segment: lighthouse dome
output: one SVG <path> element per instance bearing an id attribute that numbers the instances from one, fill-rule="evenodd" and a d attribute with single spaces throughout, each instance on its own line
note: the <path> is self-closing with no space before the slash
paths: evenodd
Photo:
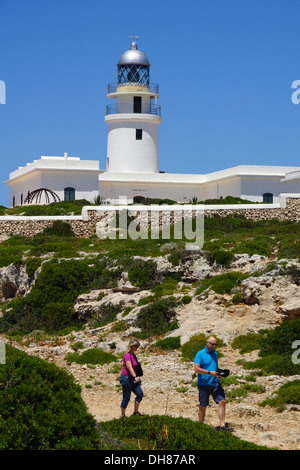
<path id="1" fill-rule="evenodd" d="M 129 65 L 133 64 L 145 66 L 150 66 L 149 61 L 145 53 L 139 50 L 138 49 L 136 42 L 133 40 L 129 49 L 123 53 L 120 57 L 118 64 L 118 66 Z"/>

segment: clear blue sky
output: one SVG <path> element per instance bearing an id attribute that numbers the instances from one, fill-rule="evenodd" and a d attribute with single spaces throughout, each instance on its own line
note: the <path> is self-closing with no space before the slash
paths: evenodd
<path id="1" fill-rule="evenodd" d="M 151 81 L 159 83 L 163 122 L 159 128 L 160 150 L 160 169 L 172 173 L 207 173 L 241 164 L 281 165 L 300 166 L 300 106 L 292 103 L 292 81 L 300 79 L 299 54 L 300 32 L 300 0 L 153 0 L 149 1 L 113 0 L 0 0 L 0 79 L 6 83 L 6 105 L 0 105 L 0 139 L 1 181 L 8 179 L 10 172 L 43 155 L 61 155 L 65 152 L 83 159 L 95 159 L 100 161 L 100 167 L 105 169 L 107 128 L 104 120 L 106 104 L 111 104 L 106 95 L 108 82 L 116 82 L 118 60 L 122 52 L 128 48 L 133 30 L 139 35 L 138 46 L 148 56 L 151 66 Z M 0 203 L 8 207 L 8 186 L 0 183 Z"/>

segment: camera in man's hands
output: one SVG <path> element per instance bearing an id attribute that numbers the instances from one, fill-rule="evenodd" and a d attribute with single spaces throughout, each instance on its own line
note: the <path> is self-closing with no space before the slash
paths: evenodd
<path id="1" fill-rule="evenodd" d="M 219 376 L 225 378 L 223 377 L 227 377 L 230 373 L 230 370 L 228 369 L 222 369 L 218 368 L 217 371 L 217 372 Z"/>

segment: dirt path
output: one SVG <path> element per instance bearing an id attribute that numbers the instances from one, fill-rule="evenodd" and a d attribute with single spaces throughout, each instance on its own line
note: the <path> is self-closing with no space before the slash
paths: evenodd
<path id="1" fill-rule="evenodd" d="M 269 396 L 281 385 L 290 379 L 278 376 L 264 377 L 258 377 L 255 383 L 266 386 L 264 394 L 250 393 L 239 401 L 228 402 L 226 408 L 226 419 L 234 428 L 234 434 L 242 439 L 270 447 L 276 447 L 283 450 L 300 450 L 300 406 L 291 408 L 280 413 L 270 407 L 261 407 L 257 404 Z M 139 353 L 139 359 L 143 362 L 144 375 L 142 382 L 144 397 L 139 410 L 147 415 L 166 414 L 176 417 L 185 417 L 196 421 L 198 409 L 198 395 L 197 388 L 191 384 L 196 381 L 193 377 L 193 363 L 182 363 L 179 352 L 172 352 L 160 354 Z M 90 413 L 94 416 L 97 421 L 105 421 L 120 417 L 120 405 L 122 398 L 122 394 L 118 379 L 120 374 L 113 365 L 95 366 L 81 365 L 74 363 L 67 363 L 65 359 L 65 349 L 41 344 L 31 345 L 27 347 L 13 344 L 28 353 L 49 360 L 71 373 L 82 388 L 82 396 Z M 235 362 L 242 357 L 239 352 L 228 346 L 222 349 L 224 356 L 220 361 L 220 366 L 231 370 L 232 375 L 244 377 L 248 372 Z M 218 416 L 218 407 L 211 401 L 206 413 L 206 423 L 213 426 L 219 425 Z M 127 415 L 133 414 L 133 397 L 129 403 Z M 252 360 L 256 357 L 256 353 L 244 356 Z"/>
<path id="2" fill-rule="evenodd" d="M 227 404 L 226 419 L 234 428 L 234 434 L 240 438 L 261 445 L 278 448 L 284 450 L 300 450 L 300 406 L 288 411 L 278 412 L 270 407 L 262 407 L 257 404 L 266 398 L 284 382 L 289 379 L 276 376 L 270 377 L 257 377 L 257 383 L 265 386 L 264 394 L 249 393 L 247 397 Z M 177 353 L 172 352 L 164 355 L 140 355 L 144 365 L 145 374 L 142 380 L 142 386 L 144 393 L 144 398 L 140 406 L 140 411 L 148 415 L 161 414 L 166 414 L 176 417 L 185 417 L 197 421 L 198 405 L 198 389 L 192 386 L 193 364 L 182 363 Z M 119 418 L 122 395 L 118 380 L 119 373 L 109 373 L 111 366 L 98 366 L 91 368 L 74 364 L 69 365 L 57 363 L 71 372 L 82 387 L 82 396 L 91 414 L 99 421 L 103 421 Z M 241 358 L 240 354 L 228 347 L 223 349 L 225 357 L 231 357 L 230 362 L 223 365 L 230 368 L 234 375 L 247 376 L 241 366 L 236 366 L 236 360 Z M 206 414 L 206 423 L 213 426 L 219 425 L 218 416 L 218 407 L 211 401 Z M 132 414 L 133 408 L 133 396 L 126 414 Z"/>

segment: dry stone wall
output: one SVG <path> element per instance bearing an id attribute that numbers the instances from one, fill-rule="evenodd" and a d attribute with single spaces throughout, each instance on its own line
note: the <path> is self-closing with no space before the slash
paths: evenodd
<path id="1" fill-rule="evenodd" d="M 47 226 L 51 226 L 55 220 L 62 220 L 68 222 L 71 226 L 76 236 L 81 237 L 89 237 L 96 233 L 97 224 L 102 221 L 110 214 L 109 208 L 101 207 L 89 207 L 83 216 L 53 216 L 49 217 L 37 216 L 32 217 L 12 216 L 0 216 L 0 239 L 14 235 L 33 236 L 42 232 Z M 222 206 L 214 207 L 205 206 L 203 214 L 207 217 L 211 217 L 217 215 L 221 217 L 229 217 L 237 215 L 242 215 L 247 218 L 255 221 L 260 220 L 272 219 L 296 221 L 300 221 L 300 197 L 288 197 L 282 207 L 278 204 L 268 208 L 261 205 L 250 205 L 237 208 L 238 207 Z M 140 207 L 138 209 L 143 225 L 147 225 L 149 221 L 149 214 Z M 176 212 L 170 217 L 171 223 L 176 221 Z M 186 216 L 187 217 L 192 217 L 192 210 Z M 169 210 L 172 211 L 172 206 L 169 206 Z M 160 224 L 163 223 L 160 217 Z"/>

